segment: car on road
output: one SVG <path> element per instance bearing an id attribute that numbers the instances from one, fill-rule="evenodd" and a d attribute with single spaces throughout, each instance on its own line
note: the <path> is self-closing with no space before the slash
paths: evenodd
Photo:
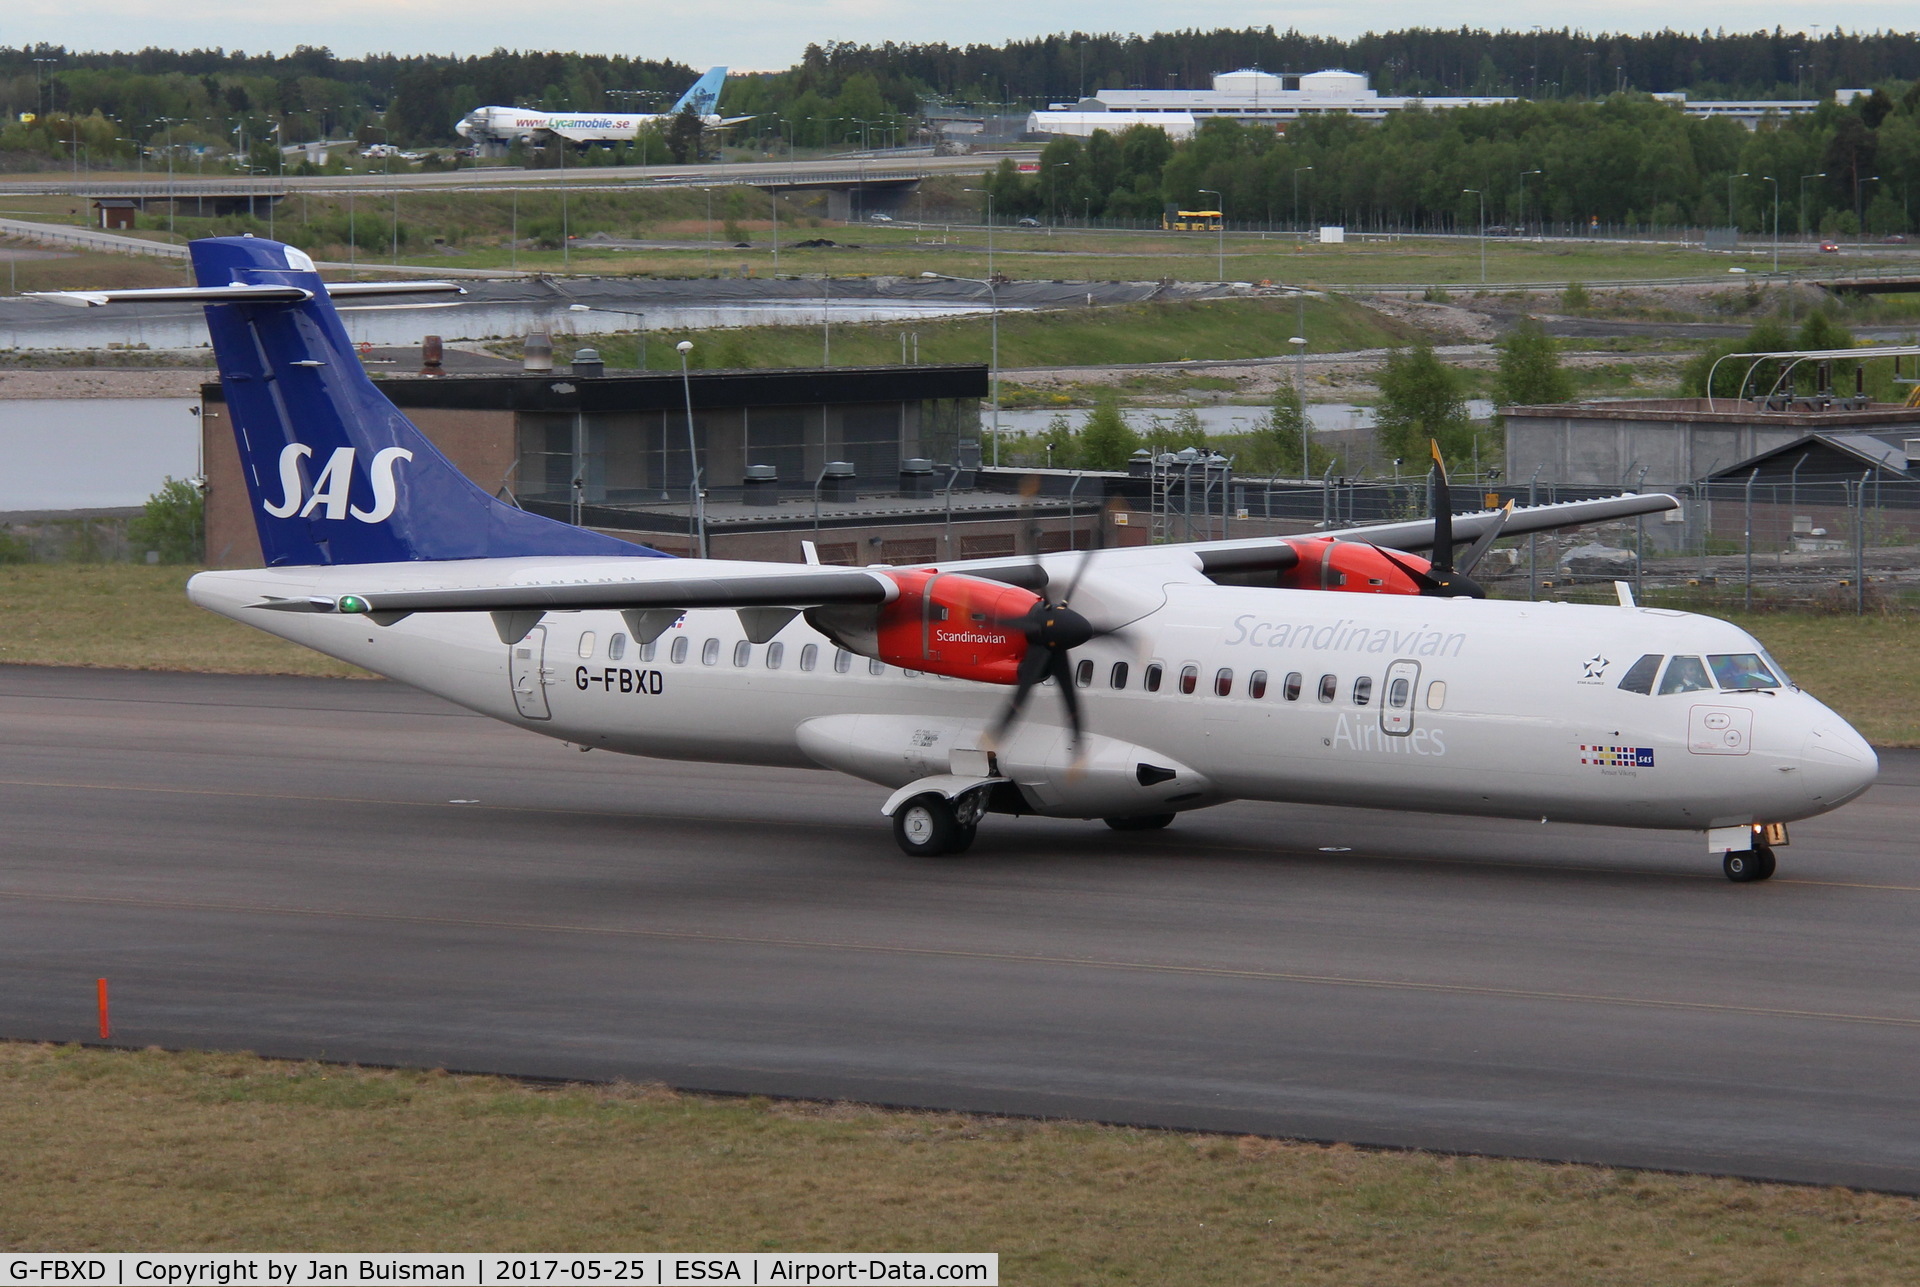
<path id="1" fill-rule="evenodd" d="M 1016 226 L 1036 228 L 1041 226 L 1041 222 L 1035 217 L 1027 216 L 1019 218 L 1016 222 Z"/>
<path id="2" fill-rule="evenodd" d="M 869 222 L 882 223 L 888 223 L 893 222 L 892 216 L 882 212 L 873 212 L 868 215 Z"/>
<path id="3" fill-rule="evenodd" d="M 1907 236 L 1897 233 L 1893 233 L 1882 238 L 1882 244 L 1905 244 L 1908 240 Z"/>
<path id="4" fill-rule="evenodd" d="M 1840 253 L 1840 246 L 1836 243 L 1832 241 L 1823 241 L 1819 247 L 1820 253 Z"/>

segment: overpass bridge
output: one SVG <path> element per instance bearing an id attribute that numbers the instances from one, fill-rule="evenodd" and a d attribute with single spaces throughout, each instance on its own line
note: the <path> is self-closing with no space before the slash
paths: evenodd
<path id="1" fill-rule="evenodd" d="M 1037 159 L 1037 151 L 985 153 L 951 157 L 875 158 L 740 162 L 684 166 L 595 166 L 569 170 L 486 167 L 445 172 L 315 176 L 137 179 L 49 175 L 0 180 L 0 195 L 48 195 L 77 197 L 93 202 L 131 203 L 139 208 L 168 203 L 200 213 L 229 214 L 250 209 L 256 212 L 291 195 L 387 194 L 394 192 L 500 192 L 563 188 L 569 191 L 631 191 L 664 188 L 749 186 L 768 191 L 825 191 L 835 196 L 835 217 L 894 207 L 920 182 L 939 175 L 984 173 L 1009 156 L 1017 161 Z"/>

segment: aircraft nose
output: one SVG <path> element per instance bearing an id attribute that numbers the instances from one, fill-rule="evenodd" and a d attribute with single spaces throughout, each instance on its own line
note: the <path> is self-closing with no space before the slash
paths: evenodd
<path id="1" fill-rule="evenodd" d="M 1835 716 L 1815 721 L 1809 732 L 1802 758 L 1806 774 L 1816 793 L 1816 798 L 1826 807 L 1834 807 L 1862 793 L 1875 781 L 1878 771 L 1878 757 L 1870 744 L 1852 727 Z"/>

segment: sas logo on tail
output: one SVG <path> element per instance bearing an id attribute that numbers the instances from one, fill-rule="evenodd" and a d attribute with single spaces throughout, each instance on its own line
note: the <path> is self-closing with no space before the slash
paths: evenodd
<path id="1" fill-rule="evenodd" d="M 282 498 L 279 502 L 263 500 L 264 512 L 276 518 L 319 516 L 329 520 L 342 520 L 348 517 L 370 524 L 384 522 L 393 514 L 397 501 L 397 482 L 394 472 L 397 462 L 413 460 L 413 453 L 406 448 L 388 447 L 375 452 L 367 468 L 372 490 L 372 507 L 366 510 L 351 504 L 349 490 L 352 482 L 356 448 L 343 446 L 333 451 L 308 494 L 300 462 L 313 456 L 313 448 L 296 442 L 285 446 L 278 461 Z"/>

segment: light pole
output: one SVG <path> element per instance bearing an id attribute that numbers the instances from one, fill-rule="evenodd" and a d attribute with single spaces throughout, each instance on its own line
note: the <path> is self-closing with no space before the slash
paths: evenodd
<path id="1" fill-rule="evenodd" d="M 1487 282 L 1486 247 L 1486 228 L 1485 195 L 1483 191 L 1474 189 L 1464 189 L 1462 194 L 1473 194 L 1479 196 L 1480 208 L 1480 279 L 1483 285 Z"/>
<path id="2" fill-rule="evenodd" d="M 1304 354 L 1308 341 L 1304 336 L 1292 336 L 1287 342 L 1295 348 L 1296 358 L 1294 384 L 1296 401 L 1298 402 L 1301 416 L 1300 430 L 1301 434 L 1302 479 L 1310 477 L 1309 423 L 1306 416 L 1303 383 L 1303 372 Z"/>
<path id="3" fill-rule="evenodd" d="M 1734 185 L 1737 180 L 1742 178 L 1751 177 L 1748 172 L 1741 172 L 1737 174 L 1730 174 L 1728 182 L 1729 186 L 1728 206 L 1729 218 L 1729 227 L 1737 231 L 1738 226 L 1735 218 L 1734 207 Z"/>
<path id="4" fill-rule="evenodd" d="M 641 324 L 636 330 L 638 337 L 638 368 L 644 371 L 647 367 L 647 330 L 645 326 L 645 312 L 615 308 L 590 306 L 583 304 L 571 304 L 568 311 L 578 313 L 601 312 L 629 316 L 639 319 Z"/>
<path id="5" fill-rule="evenodd" d="M 1857 235 L 1864 236 L 1866 229 L 1866 222 L 1864 216 L 1864 206 L 1861 190 L 1865 184 L 1881 181 L 1881 176 L 1872 176 L 1859 180 L 1855 183 L 1856 224 L 1858 231 Z"/>
<path id="6" fill-rule="evenodd" d="M 1057 169 L 1062 168 L 1070 168 L 1072 163 L 1065 161 L 1059 161 L 1048 164 L 1048 212 L 1050 225 L 1058 220 L 1058 186 Z"/>
<path id="7" fill-rule="evenodd" d="M 1805 185 L 1808 179 L 1827 177 L 1826 171 L 1800 176 L 1799 185 L 1799 214 L 1798 218 L 1799 232 L 1804 241 L 1807 230 L 1806 197 Z"/>
<path id="8" fill-rule="evenodd" d="M 1524 209 L 1525 193 L 1525 179 L 1530 176 L 1543 174 L 1542 170 L 1536 168 L 1521 172 L 1518 181 L 1519 209 L 1517 222 L 1524 231 L 1525 219 Z"/>
<path id="9" fill-rule="evenodd" d="M 1772 271 L 1776 276 L 1779 271 L 1779 182 L 1774 176 L 1760 176 L 1773 185 L 1773 242 Z"/>
<path id="10" fill-rule="evenodd" d="M 1293 215 L 1294 223 L 1304 231 L 1304 226 L 1300 226 L 1299 175 L 1304 172 L 1313 171 L 1313 166 L 1295 167 L 1292 172 L 1293 196 Z"/>
<path id="11" fill-rule="evenodd" d="M 993 465 L 998 469 L 999 461 L 1000 434 L 998 416 L 1000 406 L 997 337 L 997 287 L 992 279 L 973 279 L 946 275 L 928 271 L 921 274 L 922 278 L 947 280 L 984 286 L 990 297 L 990 376 L 992 409 L 990 430 L 993 437 Z"/>
<path id="12" fill-rule="evenodd" d="M 993 235 L 994 223 L 994 197 L 991 190 L 966 188 L 964 191 L 985 196 L 987 201 L 987 234 L 988 274 L 990 278 L 995 276 Z"/>
<path id="13" fill-rule="evenodd" d="M 689 341 L 682 340 L 675 346 L 681 360 L 686 421 L 690 460 L 690 535 L 696 557 L 707 557 L 703 494 L 691 402 L 688 356 L 694 345 Z"/>
<path id="14" fill-rule="evenodd" d="M 1217 280 L 1224 281 L 1224 226 L 1223 197 L 1217 190 L 1200 189 L 1196 191 L 1201 195 L 1212 195 L 1217 199 L 1215 212 L 1217 228 Z"/>

